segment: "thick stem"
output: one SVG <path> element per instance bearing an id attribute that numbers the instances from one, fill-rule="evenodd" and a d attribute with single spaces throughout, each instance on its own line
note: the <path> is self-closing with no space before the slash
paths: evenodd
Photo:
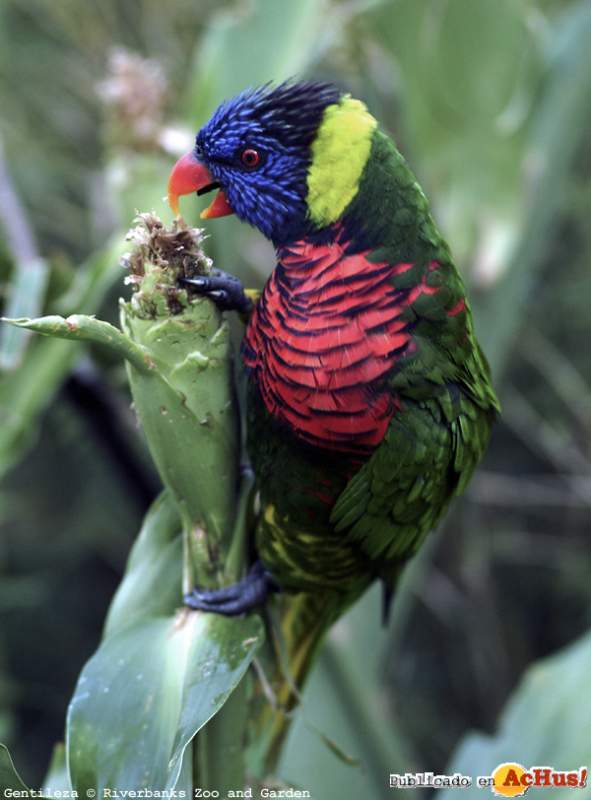
<path id="1" fill-rule="evenodd" d="M 191 577 L 206 581 L 205 585 L 214 585 L 230 542 L 236 510 L 238 481 L 238 416 L 233 405 L 231 351 L 227 325 L 209 301 L 197 301 L 179 314 L 153 319 L 140 317 L 128 303 L 121 306 L 122 328 L 132 340 L 148 350 L 157 365 L 157 375 L 141 373 L 129 367 L 128 372 L 135 408 L 145 433 L 152 456 L 164 481 L 177 503 L 187 536 L 186 551 L 192 562 Z"/>
<path id="2" fill-rule="evenodd" d="M 245 749 L 249 719 L 252 707 L 249 702 L 252 691 L 253 674 L 247 673 L 226 703 L 218 713 L 198 735 L 194 744 L 194 789 L 199 788 L 219 791 L 221 798 L 225 798 L 230 790 L 242 790 L 246 780 L 246 764 Z M 236 581 L 243 573 L 246 561 L 246 541 L 248 533 L 248 507 L 253 484 L 253 475 L 249 472 L 243 477 L 234 530 L 227 552 L 223 552 L 224 576 L 228 581 Z M 195 558 L 195 551 L 187 556 L 189 560 L 188 569 L 191 569 L 191 557 Z M 194 569 L 199 568 L 199 563 L 194 561 Z"/>
<path id="3" fill-rule="evenodd" d="M 183 525 L 183 589 L 188 592 L 195 584 L 213 588 L 238 578 L 244 569 L 247 497 L 244 491 L 239 501 L 239 415 L 234 401 L 232 351 L 227 323 L 210 300 L 189 298 L 179 290 L 176 278 L 186 275 L 187 259 L 194 260 L 193 267 L 198 273 L 210 267 L 200 250 L 200 235 L 177 222 L 172 231 L 164 230 L 153 218 L 143 215 L 144 225 L 135 230 L 140 246 L 128 257 L 136 292 L 131 302 L 121 305 L 121 327 L 132 340 L 147 348 L 157 362 L 159 379 L 128 369 L 134 404 L 158 469 L 178 506 Z M 231 789 L 243 789 L 245 779 L 244 742 L 248 711 L 247 678 L 243 680 L 223 706 L 193 741 L 194 788 L 217 790 L 223 797 Z M 146 259 L 146 247 L 153 254 Z M 170 264 L 162 268 L 163 258 Z"/>
<path id="4" fill-rule="evenodd" d="M 225 798 L 230 790 L 242 790 L 245 785 L 245 773 L 246 769 L 243 736 L 247 725 L 249 710 L 248 699 L 251 677 L 248 672 L 221 710 L 199 733 L 194 746 L 194 788 L 217 790 L 220 794 L 220 798 Z"/>

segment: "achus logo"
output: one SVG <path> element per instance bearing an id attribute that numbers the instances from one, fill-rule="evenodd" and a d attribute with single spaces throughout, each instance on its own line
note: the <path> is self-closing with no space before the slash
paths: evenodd
<path id="1" fill-rule="evenodd" d="M 527 768 L 518 763 L 506 762 L 499 765 L 492 773 L 492 792 L 499 796 L 511 798 L 522 796 L 532 787 L 560 787 L 583 788 L 587 786 L 587 780 L 588 768 L 583 766 L 571 771 L 559 771 L 549 766 L 535 766 Z"/>

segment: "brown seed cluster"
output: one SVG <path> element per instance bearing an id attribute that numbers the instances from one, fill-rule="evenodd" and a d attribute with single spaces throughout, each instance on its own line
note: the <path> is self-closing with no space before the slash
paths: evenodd
<path id="1" fill-rule="evenodd" d="M 204 238 L 202 229 L 188 227 L 183 219 L 175 219 L 170 227 L 166 226 L 156 214 L 149 212 L 138 214 L 135 226 L 130 229 L 126 238 L 132 245 L 132 249 L 122 257 L 121 264 L 130 272 L 124 281 L 132 286 L 134 293 L 132 300 L 134 307 L 144 315 L 154 317 L 166 314 L 178 314 L 188 305 L 189 297 L 181 279 L 209 273 L 212 265 L 211 259 L 205 255 L 201 245 Z"/>

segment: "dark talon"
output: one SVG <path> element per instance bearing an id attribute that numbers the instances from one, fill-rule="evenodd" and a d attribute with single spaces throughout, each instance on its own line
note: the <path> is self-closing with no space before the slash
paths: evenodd
<path id="1" fill-rule="evenodd" d="M 246 294 L 240 280 L 234 276 L 215 268 L 209 276 L 181 277 L 178 281 L 189 286 L 195 293 L 209 297 L 221 311 L 232 310 L 242 313 L 249 313 L 252 308 L 252 301 Z"/>
<path id="2" fill-rule="evenodd" d="M 247 575 L 236 583 L 230 586 L 211 590 L 196 588 L 191 592 L 184 596 L 184 601 L 187 606 L 195 610 L 207 611 L 228 616 L 233 616 L 248 612 L 252 609 L 263 604 L 269 592 L 279 592 L 280 588 L 271 575 L 260 562 L 256 562 Z"/>
<path id="3" fill-rule="evenodd" d="M 239 309 L 234 309 L 230 298 L 226 290 L 217 290 L 208 292 L 208 297 L 214 300 L 217 306 L 222 310 L 241 310 Z"/>

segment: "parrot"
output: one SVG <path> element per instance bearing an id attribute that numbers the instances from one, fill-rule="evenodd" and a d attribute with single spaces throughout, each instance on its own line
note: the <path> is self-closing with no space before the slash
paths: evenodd
<path id="1" fill-rule="evenodd" d="M 218 191 L 201 216 L 208 220 L 232 214 L 256 229 L 273 244 L 277 261 L 258 297 L 233 276 L 220 270 L 187 280 L 193 291 L 211 298 L 222 309 L 238 311 L 248 318 L 240 352 L 247 376 L 247 446 L 261 508 L 254 533 L 256 560 L 248 575 L 230 587 L 208 590 L 197 588 L 184 599 L 192 609 L 238 615 L 264 603 L 273 592 L 301 599 L 286 607 L 286 630 L 292 633 L 291 663 L 297 682 L 302 680 L 324 631 L 378 579 L 389 601 L 403 568 L 442 517 L 452 499 L 463 491 L 486 450 L 499 406 L 487 361 L 477 340 L 464 284 L 448 247 L 433 218 L 427 198 L 394 141 L 362 102 L 327 81 L 291 81 L 248 89 L 221 104 L 196 135 L 194 148 L 173 166 L 168 185 L 169 204 L 178 215 L 181 195 Z"/>

